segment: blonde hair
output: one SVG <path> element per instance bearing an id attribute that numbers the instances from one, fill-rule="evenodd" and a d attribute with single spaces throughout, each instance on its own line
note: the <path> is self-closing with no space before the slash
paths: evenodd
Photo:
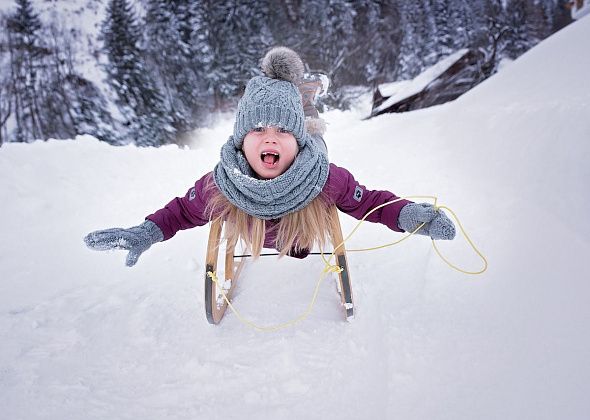
<path id="1" fill-rule="evenodd" d="M 275 246 L 281 257 L 292 251 L 297 252 L 311 249 L 317 243 L 323 250 L 330 235 L 330 228 L 332 224 L 332 214 L 329 210 L 330 204 L 322 193 L 301 210 L 286 215 L 280 218 L 276 226 L 270 231 L 276 234 Z M 210 176 L 204 188 L 210 191 L 211 197 L 206 205 L 205 213 L 210 220 L 220 219 L 225 222 L 225 238 L 230 243 L 235 243 L 240 238 L 255 258 L 259 257 L 263 248 L 266 230 L 265 220 L 257 218 L 248 214 L 230 202 L 219 190 Z"/>

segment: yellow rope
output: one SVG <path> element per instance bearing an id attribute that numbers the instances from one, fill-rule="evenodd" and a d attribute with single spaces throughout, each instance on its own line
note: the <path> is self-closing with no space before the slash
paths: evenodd
<path id="1" fill-rule="evenodd" d="M 239 311 L 233 306 L 228 298 L 224 288 L 220 287 L 219 280 L 216 273 L 209 271 L 207 274 L 219 288 L 226 303 L 238 319 L 240 321 L 244 324 L 258 331 L 265 332 L 272 332 L 280 330 L 296 324 L 307 318 L 312 311 L 316 301 L 319 292 L 319 288 L 329 271 L 324 270 L 317 283 L 312 298 L 306 310 L 299 316 L 287 322 L 270 326 L 261 326 L 243 317 Z"/>
<path id="2" fill-rule="evenodd" d="M 385 203 L 378 206 L 369 211 L 357 224 L 353 230 L 337 248 L 343 245 L 360 227 L 363 222 L 374 212 L 388 205 L 390 205 L 399 201 L 409 199 L 430 199 L 434 201 L 434 205 L 436 209 L 443 209 L 448 211 L 452 216 L 456 222 L 462 234 L 476 254 L 480 257 L 483 262 L 483 269 L 476 271 L 467 271 L 456 266 L 450 262 L 442 254 L 436 245 L 434 240 L 431 240 L 434 249 L 441 259 L 452 268 L 465 274 L 474 275 L 481 274 L 487 270 L 488 264 L 487 260 L 484 255 L 480 252 L 467 233 L 456 214 L 452 209 L 446 206 L 438 206 L 437 203 L 438 200 L 436 196 L 410 196 L 406 197 L 400 198 Z M 357 249 L 347 249 L 346 252 L 360 252 L 380 249 L 395 245 L 407 239 L 421 229 L 426 224 L 422 222 L 414 231 L 394 242 L 371 248 Z"/>
<path id="3" fill-rule="evenodd" d="M 306 310 L 299 316 L 287 322 L 271 326 L 260 326 L 253 322 L 243 317 L 240 313 L 231 303 L 224 288 L 220 285 L 219 280 L 215 272 L 208 271 L 207 274 L 217 286 L 224 298 L 225 302 L 239 320 L 246 325 L 256 330 L 263 332 L 271 332 L 280 330 L 296 324 L 307 318 L 312 311 L 318 295 L 320 286 L 329 273 L 340 273 L 344 269 L 337 265 L 331 264 L 331 260 L 335 255 L 337 250 L 345 244 L 360 227 L 371 214 L 384 207 L 405 199 L 432 199 L 436 209 L 445 209 L 450 213 L 457 223 L 462 234 L 475 252 L 480 257 L 484 264 L 483 269 L 476 271 L 467 271 L 456 266 L 449 261 L 442 254 L 437 247 L 433 239 L 432 244 L 436 252 L 443 261 L 453 269 L 466 274 L 475 275 L 481 274 L 487 270 L 488 264 L 487 260 L 475 245 L 466 232 L 463 226 L 454 211 L 446 206 L 437 206 L 438 199 L 434 196 L 410 196 L 396 199 L 380 205 L 372 209 L 360 220 L 352 231 L 345 237 L 341 243 L 336 246 L 327 260 L 320 249 L 325 266 L 316 284 L 312 298 Z M 346 250 L 348 252 L 358 252 L 374 250 L 389 247 L 397 244 L 405 240 L 420 230 L 426 223 L 422 223 L 413 231 L 399 240 L 390 243 L 375 247 L 362 249 Z"/>

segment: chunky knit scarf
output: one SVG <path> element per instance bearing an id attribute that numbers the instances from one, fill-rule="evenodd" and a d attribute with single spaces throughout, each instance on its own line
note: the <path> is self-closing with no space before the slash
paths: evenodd
<path id="1" fill-rule="evenodd" d="M 287 171 L 274 179 L 266 180 L 257 179 L 255 173 L 250 166 L 241 150 L 237 148 L 231 135 L 229 139 L 222 147 L 220 161 L 214 169 L 214 179 L 217 186 L 226 198 L 240 209 L 255 217 L 266 220 L 279 218 L 289 213 L 297 211 L 303 208 L 319 195 L 325 185 L 329 171 L 329 164 L 326 154 L 322 152 L 311 138 L 306 139 L 305 146 L 301 148 L 294 161 Z"/>

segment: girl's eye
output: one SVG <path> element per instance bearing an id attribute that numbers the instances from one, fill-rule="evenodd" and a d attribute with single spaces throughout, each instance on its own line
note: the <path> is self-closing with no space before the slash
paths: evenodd
<path id="1" fill-rule="evenodd" d="M 263 127 L 256 127 L 252 129 L 252 131 L 257 132 L 264 132 L 265 128 Z"/>
<path id="2" fill-rule="evenodd" d="M 283 133 L 289 133 L 289 130 L 287 130 L 283 128 L 280 128 L 279 127 L 278 132 Z"/>

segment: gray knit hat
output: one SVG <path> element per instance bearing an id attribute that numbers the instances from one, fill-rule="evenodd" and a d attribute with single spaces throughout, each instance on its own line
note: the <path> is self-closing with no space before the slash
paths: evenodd
<path id="1" fill-rule="evenodd" d="M 233 141 L 236 148 L 241 149 L 245 135 L 255 127 L 277 126 L 291 132 L 296 139 L 300 148 L 304 147 L 308 137 L 305 130 L 305 120 L 301 96 L 296 85 L 303 77 L 304 67 L 301 58 L 291 49 L 284 47 L 275 47 L 268 52 L 262 60 L 261 67 L 266 76 L 254 76 L 247 84 L 244 95 L 239 102 L 234 127 Z"/>

